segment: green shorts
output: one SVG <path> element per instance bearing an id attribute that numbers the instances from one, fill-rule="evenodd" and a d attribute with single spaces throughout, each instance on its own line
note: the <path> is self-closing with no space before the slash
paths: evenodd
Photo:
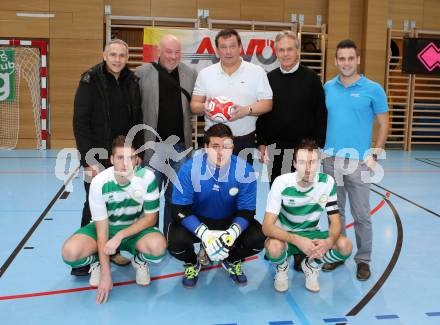
<path id="1" fill-rule="evenodd" d="M 328 238 L 328 231 L 306 231 L 302 232 L 294 232 L 295 235 L 297 235 L 311 239 L 324 239 Z M 289 243 L 287 243 L 288 247 L 287 253 L 289 257 L 290 256 L 294 254 L 301 254 L 305 255 L 298 247 Z"/>
<path id="2" fill-rule="evenodd" d="M 138 233 L 132 236 L 123 239 L 120 244 L 119 249 L 131 253 L 132 255 L 136 255 L 138 251 L 137 252 L 136 245 L 137 241 L 141 239 L 144 236 L 150 233 L 156 232 L 161 233 L 159 229 L 155 227 L 151 227 L 146 229 L 145 229 Z M 87 225 L 81 228 L 74 233 L 77 234 L 83 234 L 93 238 L 96 242 L 97 238 L 96 227 L 94 222 L 92 222 Z M 118 232 L 129 227 L 130 226 L 109 226 L 109 240 Z"/>

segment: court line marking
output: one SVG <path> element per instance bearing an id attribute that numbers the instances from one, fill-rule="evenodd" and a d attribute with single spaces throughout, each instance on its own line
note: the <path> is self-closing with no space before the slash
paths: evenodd
<path id="1" fill-rule="evenodd" d="M 24 294 L 13 295 L 5 296 L 0 296 L 0 301 L 5 300 L 10 300 L 28 298 L 54 295 L 70 293 L 79 292 L 83 291 L 96 290 L 95 287 L 88 286 L 86 287 L 72 288 L 68 289 L 39 292 Z M 151 277 L 151 281 L 155 281 L 165 279 L 172 278 L 185 275 L 184 272 L 178 272 L 157 276 Z M 113 286 L 114 287 L 124 286 L 134 284 L 136 283 L 134 279 L 129 281 L 126 281 L 114 283 Z M 217 265 L 202 268 L 201 272 L 211 271 L 210 270 L 221 268 L 221 264 Z M 253 261 L 258 259 L 258 256 L 251 256 L 253 257 L 246 258 L 245 262 Z"/>
<path id="2" fill-rule="evenodd" d="M 44 219 L 47 214 L 52 207 L 58 199 L 65 189 L 67 184 L 72 180 L 78 170 L 79 170 L 80 166 L 78 166 L 66 180 L 47 206 L 40 216 L 35 222 L 13 251 L 8 258 L 0 268 L 0 279 L 13 261 L 22 249 L 26 243 Z"/>
<path id="3" fill-rule="evenodd" d="M 386 188 L 376 184 L 372 184 L 379 188 L 394 195 L 394 196 L 398 197 L 403 200 L 419 208 L 424 210 L 429 213 L 434 215 L 435 216 L 440 217 L 440 214 L 437 213 L 415 202 L 410 200 L 405 197 L 394 192 Z"/>
<path id="4" fill-rule="evenodd" d="M 403 228 L 400 217 L 396 209 L 392 203 L 389 198 L 391 193 L 387 191 L 385 195 L 375 190 L 371 189 L 370 190 L 382 197 L 384 201 L 388 204 L 392 212 L 396 222 L 397 232 L 397 238 L 396 243 L 393 254 L 385 270 L 381 276 L 367 294 L 345 315 L 348 316 L 354 316 L 358 314 L 371 300 L 375 295 L 381 288 L 392 272 L 396 264 L 401 252 L 403 241 Z"/>

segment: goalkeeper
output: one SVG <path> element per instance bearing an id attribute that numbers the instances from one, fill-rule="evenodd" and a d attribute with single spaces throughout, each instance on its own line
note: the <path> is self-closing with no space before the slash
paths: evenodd
<path id="1" fill-rule="evenodd" d="M 171 255 L 184 262 L 185 271 L 183 279 L 183 287 L 191 288 L 196 285 L 201 266 L 194 249 L 194 244 L 201 241 L 210 260 L 214 262 L 220 262 L 231 278 L 237 285 L 246 285 L 247 278 L 241 267 L 241 263 L 244 258 L 257 254 L 263 249 L 265 239 L 259 222 L 254 219 L 256 204 L 256 181 L 253 167 L 240 158 L 232 154 L 233 148 L 233 136 L 229 127 L 224 124 L 215 124 L 206 131 L 204 137 L 204 151 L 196 155 L 182 166 L 178 174 L 181 190 L 174 186 L 172 199 L 174 220 L 167 231 L 168 248 Z"/>

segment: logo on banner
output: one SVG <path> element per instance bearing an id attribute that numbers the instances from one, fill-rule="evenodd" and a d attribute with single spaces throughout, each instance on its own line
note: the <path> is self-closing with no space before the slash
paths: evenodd
<path id="1" fill-rule="evenodd" d="M 440 50 L 435 44 L 431 42 L 419 53 L 417 57 L 418 57 L 421 62 L 426 68 L 429 72 L 433 70 L 437 67 L 440 67 Z"/>
<path id="2" fill-rule="evenodd" d="M 266 65 L 270 65 L 276 61 L 275 49 L 273 40 L 259 39 L 250 39 L 246 51 L 243 46 L 241 54 L 244 60 L 250 62 L 254 55 L 261 64 Z M 196 54 L 198 57 L 191 60 L 191 64 L 198 64 L 200 60 L 211 60 L 213 64 L 220 60 L 215 56 L 215 51 L 210 37 L 204 37 L 201 41 L 196 51 Z"/>
<path id="3" fill-rule="evenodd" d="M 11 49 L 4 49 L 0 51 L 0 101 L 4 101 L 6 100 L 10 101 L 15 99 L 14 88 L 14 79 L 15 57 L 15 51 Z"/>

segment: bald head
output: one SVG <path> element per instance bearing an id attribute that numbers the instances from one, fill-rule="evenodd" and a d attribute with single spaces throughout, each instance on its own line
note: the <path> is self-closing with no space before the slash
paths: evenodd
<path id="1" fill-rule="evenodd" d="M 165 35 L 160 39 L 159 44 L 159 55 L 160 63 L 166 70 L 171 71 L 175 69 L 180 62 L 181 58 L 181 43 L 178 38 L 173 35 Z"/>

